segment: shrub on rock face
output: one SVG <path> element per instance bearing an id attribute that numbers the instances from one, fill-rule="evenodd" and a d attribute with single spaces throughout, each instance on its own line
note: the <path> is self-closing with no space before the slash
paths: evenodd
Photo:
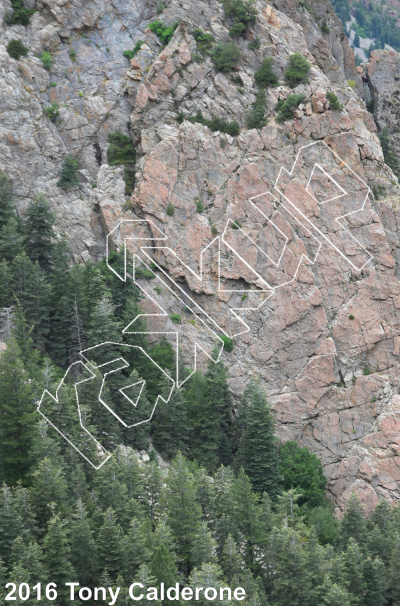
<path id="1" fill-rule="evenodd" d="M 203 124 L 207 126 L 214 132 L 223 132 L 232 136 L 237 136 L 239 133 L 239 126 L 236 121 L 230 122 L 226 122 L 220 118 L 216 116 L 209 120 L 203 117 L 201 110 L 198 110 L 195 116 L 188 119 L 193 123 L 197 122 Z M 183 122 L 183 115 L 182 120 Z"/>
<path id="2" fill-rule="evenodd" d="M 169 27 L 164 24 L 161 21 L 157 20 L 149 24 L 149 27 L 152 32 L 155 33 L 160 40 L 162 44 L 167 45 L 170 41 L 179 23 L 178 20 Z"/>
<path id="3" fill-rule="evenodd" d="M 308 82 L 309 80 L 307 76 L 310 69 L 311 65 L 300 53 L 297 52 L 289 56 L 289 65 L 285 73 L 285 80 L 288 85 L 292 88 L 294 88 L 300 84 Z"/>
<path id="4" fill-rule="evenodd" d="M 49 117 L 52 122 L 55 123 L 60 120 L 59 119 L 59 107 L 57 103 L 53 102 L 49 107 L 45 108 L 44 109 L 44 113 L 45 113 L 47 117 Z"/>
<path id="5" fill-rule="evenodd" d="M 212 53 L 211 57 L 214 64 L 217 70 L 226 73 L 232 70 L 237 64 L 240 60 L 242 56 L 238 47 L 233 43 L 228 43 L 222 42 L 215 46 Z"/>
<path id="6" fill-rule="evenodd" d="M 124 170 L 125 192 L 128 196 L 132 192 L 135 181 L 135 174 L 133 165 L 136 159 L 136 151 L 132 140 L 127 136 L 117 131 L 117 132 L 108 135 L 107 160 L 110 165 L 124 165 Z"/>
<path id="7" fill-rule="evenodd" d="M 327 92 L 326 95 L 329 102 L 329 109 L 338 111 L 342 111 L 343 110 L 343 106 L 339 101 L 337 97 L 334 93 L 331 92 Z"/>
<path id="8" fill-rule="evenodd" d="M 31 17 L 35 12 L 35 9 L 30 9 L 24 6 L 23 0 L 11 0 L 11 3 L 13 10 L 11 13 L 7 12 L 5 16 L 5 22 L 9 25 L 19 24 L 24 25 L 28 25 Z"/>
<path id="9" fill-rule="evenodd" d="M 234 20 L 231 28 L 228 34 L 232 37 L 238 37 L 245 33 L 248 25 L 254 25 L 256 21 L 257 11 L 254 6 L 254 1 L 250 0 L 223 0 L 225 16 L 233 16 Z"/>
<path id="10" fill-rule="evenodd" d="M 192 33 L 193 36 L 196 41 L 197 49 L 201 52 L 205 54 L 209 54 L 211 50 L 212 46 L 214 42 L 214 39 L 212 35 L 205 32 L 199 28 L 195 28 Z"/>
<path id="11" fill-rule="evenodd" d="M 22 40 L 18 40 L 12 39 L 8 44 L 6 48 L 9 55 L 11 57 L 17 60 L 19 60 L 22 55 L 27 55 L 29 49 L 25 47 L 21 41 Z"/>
<path id="12" fill-rule="evenodd" d="M 41 57 L 40 58 L 43 64 L 43 67 L 48 70 L 50 70 L 52 64 L 53 58 L 51 54 L 47 51 L 44 51 L 41 55 Z"/>
<path id="13" fill-rule="evenodd" d="M 64 160 L 60 177 L 57 183 L 57 186 L 67 191 L 75 185 L 79 184 L 79 181 L 76 172 L 78 168 L 78 161 L 73 155 L 68 155 Z"/>
<path id="14" fill-rule="evenodd" d="M 289 95 L 285 101 L 280 100 L 274 109 L 278 112 L 278 121 L 283 122 L 293 117 L 293 111 L 304 101 L 305 97 L 304 95 Z"/>
<path id="15" fill-rule="evenodd" d="M 272 64 L 273 58 L 271 57 L 264 58 L 260 67 L 255 73 L 255 81 L 259 88 L 274 87 L 279 86 L 279 81 L 278 77 L 272 70 Z"/>
<path id="16" fill-rule="evenodd" d="M 266 96 L 265 92 L 262 88 L 257 95 L 256 101 L 252 104 L 252 108 L 246 117 L 246 125 L 248 129 L 263 128 L 267 123 L 267 119 L 266 121 L 265 114 Z"/>

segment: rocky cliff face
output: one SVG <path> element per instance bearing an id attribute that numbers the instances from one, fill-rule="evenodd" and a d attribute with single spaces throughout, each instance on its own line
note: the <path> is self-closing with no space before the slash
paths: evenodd
<path id="1" fill-rule="evenodd" d="M 156 280 L 174 278 L 154 292 L 156 282 L 137 279 L 144 293 L 143 310 L 152 315 L 161 307 L 167 314 L 148 317 L 149 331 L 179 333 L 186 356 L 206 313 L 210 327 L 234 338 L 234 350 L 223 354 L 229 369 L 233 394 L 239 397 L 250 374 L 259 374 L 277 415 L 279 433 L 283 439 L 294 439 L 322 457 L 332 499 L 340 507 L 354 489 L 370 510 L 382 495 L 392 500 L 400 498 L 400 397 L 397 392 L 400 378 L 400 293 L 396 249 L 398 239 L 397 218 L 385 201 L 375 201 L 370 189 L 385 182 L 386 194 L 395 202 L 400 194 L 397 180 L 384 162 L 373 118 L 346 79 L 353 79 L 360 92 L 364 87 L 342 29 L 328 2 L 312 5 L 314 16 L 299 3 L 256 1 L 257 21 L 237 43 L 243 56 L 233 75 L 216 72 L 208 56 L 198 63 L 191 58 L 199 52 L 192 32 L 196 26 L 213 35 L 215 42 L 228 41 L 230 24 L 217 0 L 171 2 L 159 17 L 168 25 L 180 20 L 174 36 L 164 49 L 146 25 L 156 17 L 155 4 L 129 0 L 111 3 L 94 0 L 78 5 L 56 0 L 41 0 L 30 25 L 1 28 L 0 165 L 14 180 L 20 210 L 38 190 L 46 192 L 57 214 L 60 229 L 67 232 L 77 260 L 100 257 L 105 251 L 105 234 L 112 232 L 110 246 L 124 246 L 124 233 L 117 226 L 125 219 L 125 237 L 147 238 L 147 258 L 136 241 L 130 240 L 128 249 L 160 267 Z M 131 200 L 126 200 L 121 169 L 106 165 L 107 135 L 117 130 L 133 136 L 138 150 L 136 186 Z M 265 56 L 271 56 L 281 85 L 267 91 L 268 124 L 262 129 L 246 130 L 245 117 L 256 97 L 254 73 Z M 283 84 L 290 53 L 301 52 L 312 64 L 309 81 L 293 91 Z M 55 186 L 63 157 L 70 151 L 80 159 L 80 185 L 66 195 Z M 10 38 L 19 38 L 36 53 L 49 48 L 55 59 L 49 73 L 32 53 L 18 62 L 9 57 L 4 46 Z M 200 110 L 207 119 L 215 116 L 239 122 L 241 133 L 235 138 L 186 120 Z M 304 101 L 291 119 L 281 124 L 276 121 L 275 104 L 293 92 L 304 95 Z M 60 104 L 61 122 L 53 125 L 42 112 L 53 100 Z M 345 109 L 341 112 L 330 110 L 325 92 L 335 92 Z M 121 52 L 143 40 L 137 56 L 128 63 Z M 252 51 L 247 44 L 257 36 L 262 46 Z M 323 37 L 319 27 L 324 19 L 331 31 Z M 172 312 L 181 315 L 180 325 L 170 321 Z M 76 62 L 70 60 L 70 48 L 76 50 Z M 166 213 L 169 204 L 174 208 L 173 216 Z"/>

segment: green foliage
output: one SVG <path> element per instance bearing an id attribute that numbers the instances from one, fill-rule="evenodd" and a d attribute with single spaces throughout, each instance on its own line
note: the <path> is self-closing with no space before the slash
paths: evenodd
<path id="1" fill-rule="evenodd" d="M 374 100 L 372 99 L 366 103 L 367 111 L 368 111 L 372 114 L 373 114 L 374 106 Z"/>
<path id="2" fill-rule="evenodd" d="M 167 45 L 170 41 L 179 23 L 179 21 L 174 22 L 171 26 L 167 26 L 160 21 L 156 20 L 148 25 L 148 26 L 153 33 L 155 33 L 160 40 L 163 45 Z"/>
<path id="3" fill-rule="evenodd" d="M 0 412 L 2 420 L 0 431 L 1 436 L 0 445 L 0 456 L 1 462 L 0 473 L 1 480 L 13 484 L 20 478 L 24 478 L 27 474 L 29 469 L 28 452 L 32 444 L 35 420 L 34 405 L 34 399 L 31 387 L 28 381 L 27 373 L 21 360 L 21 353 L 15 339 L 9 339 L 6 350 L 0 356 Z"/>
<path id="4" fill-rule="evenodd" d="M 310 453 L 307 448 L 300 448 L 296 442 L 292 441 L 288 441 L 280 447 L 280 473 L 283 477 L 283 487 L 285 491 L 295 487 L 301 495 L 298 504 L 310 509 L 321 505 L 325 502 L 326 482 L 326 478 L 323 472 L 322 464 L 316 455 Z"/>
<path id="5" fill-rule="evenodd" d="M 125 192 L 128 196 L 133 191 L 135 180 L 134 164 L 136 160 L 136 150 L 132 141 L 129 137 L 117 131 L 116 132 L 108 135 L 107 161 L 111 165 L 115 165 L 124 164 L 124 170 Z"/>
<path id="6" fill-rule="evenodd" d="M 349 317 L 350 320 L 354 320 L 355 318 L 356 317 L 352 314 L 350 314 Z"/>
<path id="7" fill-rule="evenodd" d="M 257 11 L 253 6 L 254 2 L 250 0 L 223 0 L 225 16 L 233 16 L 233 24 L 229 32 L 230 37 L 238 37 L 244 34 L 248 25 L 254 25 L 256 21 Z"/>
<path id="8" fill-rule="evenodd" d="M 257 94 L 256 101 L 252 104 L 252 108 L 246 116 L 246 125 L 248 129 L 263 128 L 267 123 L 265 116 L 266 95 L 264 90 L 262 88 Z"/>
<path id="9" fill-rule="evenodd" d="M 30 21 L 31 16 L 35 13 L 35 9 L 30 9 L 25 6 L 22 0 L 11 0 L 12 9 L 13 9 L 11 13 L 6 13 L 4 21 L 9 25 L 28 25 Z"/>
<path id="10" fill-rule="evenodd" d="M 21 41 L 21 40 L 12 39 L 8 44 L 6 48 L 7 51 L 10 56 L 11 57 L 17 60 L 19 60 L 22 55 L 27 55 L 28 53 L 28 48 L 25 47 Z"/>
<path id="11" fill-rule="evenodd" d="M 110 165 L 113 165 L 129 163 L 134 163 L 136 159 L 136 151 L 132 141 L 129 137 L 117 131 L 117 132 L 108 135 L 108 141 L 109 145 L 107 149 L 107 160 Z"/>
<path id="12" fill-rule="evenodd" d="M 327 92 L 326 95 L 329 102 L 329 109 L 337 111 L 342 111 L 343 109 L 343 104 L 339 102 L 338 98 L 335 94 L 331 92 Z"/>
<path id="13" fill-rule="evenodd" d="M 233 341 L 233 339 L 225 335 L 220 335 L 220 337 L 222 340 L 224 344 L 224 350 L 228 352 L 230 352 L 232 351 L 234 346 Z"/>
<path id="14" fill-rule="evenodd" d="M 182 111 L 180 111 L 180 113 L 178 115 L 176 119 L 179 124 L 182 124 L 184 120 L 184 116 Z"/>
<path id="15" fill-rule="evenodd" d="M 72 47 L 69 52 L 69 56 L 72 62 L 73 60 L 73 63 L 76 59 L 77 54 L 75 50 Z"/>
<path id="16" fill-rule="evenodd" d="M 240 60 L 242 56 L 238 47 L 233 43 L 222 42 L 215 46 L 211 54 L 211 58 L 217 70 L 226 73 L 232 70 L 237 64 Z"/>
<path id="17" fill-rule="evenodd" d="M 51 54 L 47 51 L 43 51 L 40 57 L 40 59 L 42 62 L 43 66 L 46 70 L 50 70 L 52 64 L 53 58 Z"/>
<path id="18" fill-rule="evenodd" d="M 388 127 L 386 125 L 378 136 L 381 144 L 382 150 L 384 156 L 385 162 L 392 170 L 395 175 L 400 179 L 400 167 L 399 160 L 397 156 L 391 143 Z"/>
<path id="19" fill-rule="evenodd" d="M 130 61 L 135 55 L 134 51 L 132 50 L 126 50 L 122 53 L 124 57 L 125 57 Z"/>
<path id="20" fill-rule="evenodd" d="M 161 14 L 164 10 L 166 7 L 165 3 L 159 2 L 156 10 L 157 14 Z"/>
<path id="21" fill-rule="evenodd" d="M 310 69 L 311 65 L 300 53 L 297 52 L 289 56 L 289 63 L 288 67 L 285 72 L 285 81 L 287 85 L 291 88 L 295 88 L 302 83 L 307 83 L 309 80 L 307 76 Z"/>
<path id="22" fill-rule="evenodd" d="M 197 199 L 196 202 L 196 211 L 199 212 L 203 212 L 204 210 L 204 206 L 201 200 L 199 199 Z"/>
<path id="23" fill-rule="evenodd" d="M 277 121 L 281 122 L 293 118 L 293 111 L 305 100 L 305 96 L 301 94 L 293 94 L 289 95 L 285 101 L 279 101 L 275 108 L 278 113 Z"/>
<path id="24" fill-rule="evenodd" d="M 356 32 L 354 38 L 353 42 L 353 46 L 357 48 L 360 48 L 360 37 L 358 33 L 359 32 Z"/>
<path id="25" fill-rule="evenodd" d="M 174 314 L 170 314 L 170 318 L 172 321 L 173 322 L 177 324 L 181 323 L 181 315 L 177 313 L 172 313 Z"/>
<path id="26" fill-rule="evenodd" d="M 2 227 L 8 222 L 10 218 L 16 218 L 13 202 L 12 192 L 13 186 L 13 182 L 4 172 L 0 170 L 0 227 Z"/>
<path id="27" fill-rule="evenodd" d="M 260 39 L 257 37 L 256 37 L 248 44 L 249 49 L 253 50 L 257 50 L 260 48 L 261 44 Z"/>
<path id="28" fill-rule="evenodd" d="M 279 86 L 279 81 L 278 76 L 272 71 L 272 67 L 273 57 L 265 57 L 262 62 L 260 67 L 255 73 L 254 78 L 256 83 L 260 88 L 275 87 Z"/>
<path id="29" fill-rule="evenodd" d="M 355 81 L 350 79 L 347 80 L 349 86 L 354 90 L 355 90 Z"/>
<path id="30" fill-rule="evenodd" d="M 327 24 L 325 20 L 324 19 L 321 26 L 321 30 L 323 34 L 328 35 L 330 33 L 330 29 Z"/>
<path id="31" fill-rule="evenodd" d="M 239 133 L 239 126 L 237 122 L 226 122 L 220 118 L 215 116 L 210 120 L 203 117 L 201 110 L 198 110 L 195 116 L 188 119 L 193 123 L 197 122 L 203 124 L 207 126 L 214 132 L 223 132 L 232 136 L 237 136 Z"/>
<path id="32" fill-rule="evenodd" d="M 193 37 L 195 38 L 197 47 L 200 52 L 204 54 L 210 54 L 214 41 L 214 39 L 212 35 L 204 32 L 201 28 L 195 28 L 192 33 Z"/>
<path id="33" fill-rule="evenodd" d="M 370 371 L 369 367 L 366 366 L 365 368 L 364 366 L 363 373 L 366 377 L 367 376 L 371 374 L 371 369 Z"/>
<path id="34" fill-rule="evenodd" d="M 53 123 L 57 123 L 59 120 L 59 107 L 57 103 L 53 102 L 49 107 L 45 108 L 44 107 L 44 112 L 50 119 Z"/>
<path id="35" fill-rule="evenodd" d="M 72 187 L 79 184 L 79 180 L 76 173 L 78 168 L 78 161 L 73 155 L 69 155 L 65 157 L 63 162 L 60 177 L 57 182 L 57 186 L 66 191 L 68 191 Z"/>
<path id="36" fill-rule="evenodd" d="M 275 497 L 280 490 L 279 453 L 277 445 L 277 440 L 274 434 L 275 422 L 259 380 L 251 378 L 244 392 L 241 403 L 241 433 L 237 457 L 235 463 L 236 467 L 242 466 L 245 472 L 249 476 L 254 491 L 261 494 L 266 491 L 271 497 Z"/>
<path id="37" fill-rule="evenodd" d="M 173 216 L 174 214 L 174 207 L 172 203 L 173 202 L 170 202 L 167 207 L 167 209 L 166 211 L 168 216 Z"/>
<path id="38" fill-rule="evenodd" d="M 38 262 L 41 268 L 45 271 L 49 271 L 53 264 L 54 242 L 53 244 L 54 234 L 53 227 L 55 223 L 55 215 L 51 210 L 48 202 L 44 195 L 39 193 L 28 207 L 25 213 L 26 220 L 24 228 L 27 246 L 30 258 L 34 262 Z"/>
<path id="39" fill-rule="evenodd" d="M 136 55 L 139 51 L 140 50 L 142 45 L 144 42 L 143 40 L 139 39 L 136 43 L 133 50 L 134 55 L 132 56 L 136 56 Z"/>

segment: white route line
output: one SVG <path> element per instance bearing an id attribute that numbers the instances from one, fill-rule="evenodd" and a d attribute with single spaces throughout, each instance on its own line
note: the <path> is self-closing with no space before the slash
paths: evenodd
<path id="1" fill-rule="evenodd" d="M 201 283 L 205 277 L 203 270 L 203 258 L 210 246 L 217 245 L 218 283 L 217 292 L 228 293 L 268 293 L 257 307 L 228 308 L 233 318 L 243 325 L 244 330 L 231 336 L 237 336 L 251 331 L 249 325 L 239 316 L 237 312 L 258 310 L 280 288 L 296 280 L 301 265 L 304 259 L 314 265 L 323 244 L 310 230 L 310 226 L 358 272 L 374 258 L 339 221 L 363 210 L 370 191 L 369 186 L 323 141 L 317 141 L 301 147 L 297 153 L 291 172 L 281 166 L 274 188 L 290 206 L 280 203 L 281 207 L 293 218 L 294 222 L 308 233 L 318 244 L 313 260 L 303 252 L 298 262 L 293 278 L 282 284 L 271 286 L 235 249 L 227 240 L 227 231 L 234 221 L 228 219 L 222 235 L 215 238 L 200 252 L 199 267 L 199 274 L 181 260 L 173 249 L 163 244 L 169 239 L 151 220 L 123 220 L 108 233 L 106 241 L 106 262 L 108 267 L 120 280 L 125 281 L 129 278 L 161 312 L 159 313 L 140 313 L 121 331 L 125 334 L 169 335 L 174 337 L 176 348 L 176 382 L 140 347 L 125 343 L 105 342 L 79 352 L 87 363 L 76 362 L 70 366 L 57 388 L 55 397 L 45 390 L 39 403 L 37 410 L 68 442 L 89 463 L 97 470 L 112 456 L 84 426 L 82 422 L 77 386 L 96 377 L 91 369 L 100 369 L 116 362 L 121 362 L 121 366 L 104 373 L 98 399 L 124 427 L 129 428 L 151 421 L 159 399 L 168 404 L 175 387 L 180 388 L 196 370 L 198 349 L 215 362 L 219 361 L 223 347 L 223 339 L 197 314 L 196 318 L 215 339 L 221 345 L 216 359 L 195 340 L 194 347 L 194 371 L 179 384 L 179 331 L 131 331 L 127 330 L 141 317 L 168 317 L 168 313 L 157 302 L 144 286 L 138 283 L 136 273 L 138 260 L 147 270 L 153 271 L 136 252 L 132 253 L 132 278 L 127 272 L 127 241 L 135 241 L 138 248 L 147 261 L 152 262 L 161 273 L 154 275 L 182 306 L 187 307 L 188 299 L 195 309 L 206 317 L 216 330 L 228 336 L 224 329 L 151 257 L 150 251 L 168 251 L 196 279 Z M 339 167 L 345 167 L 360 182 L 366 187 L 367 192 L 360 208 L 335 218 L 340 226 L 365 252 L 369 258 L 360 269 L 309 219 L 303 213 L 279 188 L 279 183 L 285 174 L 293 178 L 300 156 L 304 150 L 322 144 L 339 162 Z M 172 384 L 168 399 L 158 395 L 148 419 L 129 425 L 102 399 L 103 390 L 107 376 L 128 367 L 128 362 L 121 356 L 101 365 L 95 365 L 87 359 L 87 353 L 103 346 L 108 346 L 138 348 L 163 374 Z M 107 456 L 101 464 L 97 466 L 71 442 L 69 438 L 50 421 L 40 408 L 46 393 L 58 404 L 58 392 L 71 369 L 74 365 L 80 365 L 93 375 L 74 384 L 80 425 Z M 229 290 L 221 287 L 221 242 L 266 286 L 257 290 Z M 348 194 L 341 186 L 319 163 L 314 163 L 305 191 L 321 206 Z M 119 275 L 109 263 L 109 240 L 116 232 L 127 224 L 149 226 L 151 237 L 144 237 L 132 235 L 123 238 L 124 254 L 124 276 Z M 289 241 L 288 237 L 256 204 L 257 199 L 268 194 L 276 202 L 280 202 L 269 190 L 249 198 L 249 202 L 284 239 L 284 244 L 279 258 L 276 262 L 241 227 L 237 228 L 276 268 L 280 266 Z M 320 170 L 342 193 L 322 202 L 318 201 L 311 187 L 311 181 L 316 169 Z M 136 409 L 146 382 L 141 380 L 118 390 Z M 124 391 L 138 384 L 142 385 L 135 403 Z M 162 278 L 161 274 L 179 291 L 184 295 L 185 300 Z M 142 246 L 147 241 L 153 245 Z M 295 215 L 300 215 L 303 222 Z"/>

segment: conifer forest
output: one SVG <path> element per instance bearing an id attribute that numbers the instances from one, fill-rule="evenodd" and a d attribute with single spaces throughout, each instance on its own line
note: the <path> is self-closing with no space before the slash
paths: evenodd
<path id="1" fill-rule="evenodd" d="M 14 604 L 38 604 L 37 584 L 56 583 L 57 599 L 42 595 L 41 603 L 70 604 L 69 588 L 64 583 L 76 582 L 85 587 L 121 587 L 116 606 L 132 603 L 127 589 L 134 581 L 149 586 L 232 587 L 245 589 L 244 604 L 254 606 L 378 606 L 400 604 L 400 509 L 382 500 L 368 520 L 355 494 L 348 501 L 343 517 L 338 520 L 326 495 L 326 481 L 320 459 L 294 442 L 281 443 L 275 435 L 274 415 L 256 376 L 249 379 L 241 401 L 234 407 L 223 362 L 210 363 L 205 373 L 197 371 L 181 390 L 176 390 L 167 405 L 160 402 L 151 421 L 126 430 L 98 402 L 100 375 L 85 388 L 82 409 L 87 424 L 113 456 L 97 471 L 36 412 L 37 401 L 45 388 L 52 394 L 79 350 L 101 342 L 121 340 L 121 330 L 140 309 L 140 293 L 132 283 L 119 281 L 107 268 L 105 262 L 72 265 L 67 239 L 54 237 L 55 218 L 45 197 L 39 193 L 21 218 L 15 213 L 10 178 L 0 173 L 0 279 L 1 341 L 8 343 L 0 358 L 0 598 L 5 605 L 6 583 L 29 584 L 31 595 L 16 592 Z M 66 383 L 60 392 L 56 412 L 60 422 L 83 450 L 89 448 L 79 428 L 71 424 L 75 403 L 72 384 Z M 175 364 L 173 347 L 165 340 L 151 346 L 142 335 L 123 335 L 127 343 L 139 345 L 168 372 Z M 163 378 L 146 359 L 133 352 L 134 379 L 145 379 L 147 402 L 163 387 Z M 110 260 L 116 267 L 124 261 L 118 253 L 111 253 Z M 142 599 L 145 606 L 162 601 Z M 201 606 L 210 602 L 201 595 Z"/>

